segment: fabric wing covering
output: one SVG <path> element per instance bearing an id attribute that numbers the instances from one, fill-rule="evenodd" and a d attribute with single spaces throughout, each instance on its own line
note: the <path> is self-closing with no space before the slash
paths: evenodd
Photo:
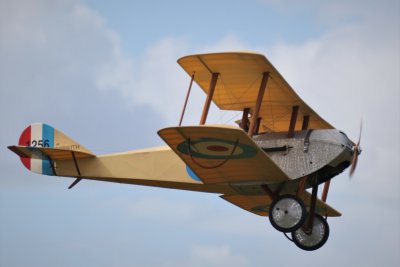
<path id="1" fill-rule="evenodd" d="M 219 73 L 218 79 L 214 93 L 213 101 L 221 110 L 232 110 L 241 111 L 249 107 L 251 114 L 255 105 L 264 72 L 269 72 L 269 77 L 260 112 L 261 124 L 260 131 L 265 132 L 280 132 L 287 131 L 290 123 L 291 115 L 293 106 L 299 106 L 299 111 L 295 130 L 301 130 L 303 116 L 309 116 L 309 128 L 318 129 L 329 129 L 333 127 L 308 106 L 294 91 L 272 64 L 268 61 L 266 57 L 260 54 L 244 52 L 237 52 L 233 53 L 220 53 L 193 55 L 180 58 L 178 62 L 180 65 L 190 76 L 194 74 L 194 80 L 207 95 L 209 88 L 211 79 L 213 73 Z"/>
<path id="2" fill-rule="evenodd" d="M 243 209 L 261 216 L 268 216 L 269 205 L 273 202 L 268 195 L 222 195 L 221 198 Z M 317 213 L 323 216 L 338 217 L 342 214 L 327 204 L 319 199 L 317 199 L 316 208 Z M 308 207 L 311 200 L 311 194 L 307 191 L 299 196 L 304 202 Z"/>

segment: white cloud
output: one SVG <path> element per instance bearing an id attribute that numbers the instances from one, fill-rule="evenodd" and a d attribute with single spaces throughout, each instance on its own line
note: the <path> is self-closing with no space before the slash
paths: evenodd
<path id="1" fill-rule="evenodd" d="M 166 125 L 177 125 L 180 116 L 190 79 L 190 78 L 177 63 L 177 59 L 188 54 L 188 42 L 184 39 L 178 38 L 166 37 L 149 47 L 146 52 L 135 65 L 121 58 L 102 68 L 97 75 L 97 86 L 103 90 L 111 90 L 122 94 L 130 105 L 147 105 L 158 111 L 163 116 L 166 121 Z M 195 84 L 190 96 L 184 123 L 187 124 L 197 124 L 200 117 L 205 95 Z M 206 53 L 231 50 L 243 50 L 246 46 L 240 42 L 238 38 L 233 35 L 227 35 L 221 39 L 218 43 L 204 47 L 200 47 L 196 53 Z M 213 105 L 208 121 L 220 122 L 233 121 L 231 113 L 223 114 Z"/>
<path id="2" fill-rule="evenodd" d="M 221 37 L 222 38 L 215 43 L 213 44 L 205 45 L 204 47 L 198 48 L 201 50 L 197 53 L 211 53 L 215 52 L 234 51 L 245 51 L 249 49 L 249 46 L 234 34 L 230 33 L 232 34 L 227 34 Z"/>
<path id="3" fill-rule="evenodd" d="M 185 74 L 181 71 L 179 71 L 179 67 L 176 63 L 177 58 L 181 56 L 184 49 L 184 42 L 171 38 L 167 38 L 148 48 L 142 59 L 135 67 L 132 63 L 120 58 L 111 64 L 104 66 L 97 76 L 97 85 L 104 90 L 114 90 L 122 94 L 131 105 L 148 105 L 162 114 L 168 121 L 177 121 L 181 107 L 178 103 L 183 102 L 185 89 Z"/>
<path id="4" fill-rule="evenodd" d="M 115 33 L 107 27 L 103 19 L 94 11 L 77 1 L 44 1 L 24 1 L 0 2 L 1 17 L 0 22 L 0 55 L 2 59 L 0 63 L 1 87 L 1 116 L 5 115 L 7 110 L 14 110 L 15 115 L 22 111 L 27 112 L 32 115 L 44 112 L 50 106 L 60 102 L 58 109 L 54 109 L 52 113 L 63 112 L 72 112 L 64 108 L 68 105 L 80 104 L 87 94 L 92 94 L 95 89 L 95 82 L 96 68 L 118 57 L 118 42 Z M 19 102 L 18 109 L 10 99 Z M 23 116 L 15 116 L 16 120 Z"/>

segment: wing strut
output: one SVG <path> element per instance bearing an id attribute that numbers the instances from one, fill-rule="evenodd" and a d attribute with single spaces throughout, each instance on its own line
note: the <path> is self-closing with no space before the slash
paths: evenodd
<path id="1" fill-rule="evenodd" d="M 242 128 L 245 132 L 248 132 L 249 128 L 249 122 L 248 115 L 250 111 L 250 108 L 244 108 L 241 121 L 239 125 L 241 129 Z"/>
<path id="2" fill-rule="evenodd" d="M 191 90 L 195 75 L 195 73 L 193 73 L 191 77 L 191 79 L 188 90 L 184 105 L 181 115 L 180 122 L 179 121 L 179 126 L 181 126 L 185 112 L 187 104 Z"/>
<path id="3" fill-rule="evenodd" d="M 258 120 L 259 112 L 261 107 L 262 101 L 267 84 L 269 76 L 269 72 L 264 72 L 263 75 L 262 81 L 260 85 L 259 92 L 257 98 L 256 104 L 254 109 L 254 113 L 252 115 L 251 121 L 248 133 L 249 136 L 252 137 L 256 129 L 255 128 L 256 125 Z"/>
<path id="4" fill-rule="evenodd" d="M 331 180 L 327 180 L 324 184 L 323 191 L 321 199 L 324 202 L 326 202 L 327 197 L 329 189 L 330 183 Z"/>
<path id="5" fill-rule="evenodd" d="M 306 115 L 304 116 L 303 117 L 302 130 L 307 130 L 308 128 L 310 116 L 308 115 Z"/>
<path id="6" fill-rule="evenodd" d="M 213 96 L 217 82 L 219 74 L 220 73 L 212 73 L 212 77 L 209 88 L 206 101 L 204 105 L 203 111 L 200 123 L 200 125 L 204 125 L 206 121 L 212 98 L 213 98 Z"/>
<path id="7" fill-rule="evenodd" d="M 310 206 L 308 222 L 307 220 L 306 224 L 308 229 L 307 230 L 311 232 L 312 232 L 313 228 L 313 224 L 315 212 L 316 204 L 318 189 L 318 185 L 316 184 L 315 183 L 312 187 L 312 193 Z"/>
<path id="8" fill-rule="evenodd" d="M 78 177 L 76 179 L 68 188 L 69 189 L 73 188 L 74 186 L 82 180 L 81 175 L 81 174 L 76 158 L 74 151 L 71 151 L 74 163 L 75 166 L 78 174 Z"/>
<path id="9" fill-rule="evenodd" d="M 330 183 L 331 180 L 327 180 L 324 184 L 321 200 L 326 203 L 327 196 L 329 191 Z M 304 115 L 306 116 L 303 116 L 302 130 L 307 130 L 308 128 L 310 116 L 308 115 Z M 309 139 L 312 129 L 311 129 L 307 131 L 307 132 L 305 140 L 305 152 L 308 151 L 309 141 Z"/>
<path id="10" fill-rule="evenodd" d="M 288 138 L 293 138 L 295 128 L 298 114 L 299 108 L 299 106 L 293 106 L 292 108 L 292 112 L 291 119 L 288 132 Z"/>

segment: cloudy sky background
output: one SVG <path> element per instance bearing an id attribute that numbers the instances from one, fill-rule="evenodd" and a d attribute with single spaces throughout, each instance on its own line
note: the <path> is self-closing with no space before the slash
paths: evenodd
<path id="1" fill-rule="evenodd" d="M 280 266 L 396 266 L 400 263 L 400 192 L 400 155 L 400 7 L 398 1 L 289 1 L 258 0 L 254 1 L 170 1 L 20 0 L 10 1 L 0 0 L 0 121 L 3 125 L 0 134 L 0 266 L 231 266 L 236 267 L 269 265 Z M 17 143 L 21 131 L 32 122 L 45 122 L 57 128 L 98 154 L 163 145 L 156 133 L 158 129 L 178 123 L 189 79 L 176 62 L 179 57 L 193 53 L 225 51 L 228 50 L 252 50 L 265 54 L 301 97 L 324 118 L 354 140 L 358 139 L 360 119 L 363 119 L 362 153 L 357 171 L 351 181 L 345 172 L 333 180 L 328 202 L 343 213 L 342 217 L 329 219 L 331 234 L 325 247 L 312 253 L 301 251 L 272 228 L 267 220 L 239 209 L 215 195 L 90 181 L 83 181 L 72 190 L 66 190 L 72 179 L 42 176 L 28 172 L 5 146 Z M 197 87 L 193 90 L 184 124 L 198 124 L 204 95 Z M 231 123 L 238 117 L 213 109 L 209 123 Z"/>

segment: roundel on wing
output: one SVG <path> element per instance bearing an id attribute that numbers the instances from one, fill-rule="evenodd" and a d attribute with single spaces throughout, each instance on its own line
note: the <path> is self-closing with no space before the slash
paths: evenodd
<path id="1" fill-rule="evenodd" d="M 249 145 L 238 143 L 236 145 L 236 141 L 232 141 L 223 139 L 213 138 L 199 138 L 201 139 L 191 140 L 190 143 L 190 152 L 188 147 L 189 142 L 187 140 L 182 142 L 177 146 L 177 150 L 182 153 L 187 155 L 191 154 L 194 158 L 215 159 L 227 159 L 225 158 L 236 159 L 249 158 L 255 156 L 257 152 L 255 148 Z"/>

